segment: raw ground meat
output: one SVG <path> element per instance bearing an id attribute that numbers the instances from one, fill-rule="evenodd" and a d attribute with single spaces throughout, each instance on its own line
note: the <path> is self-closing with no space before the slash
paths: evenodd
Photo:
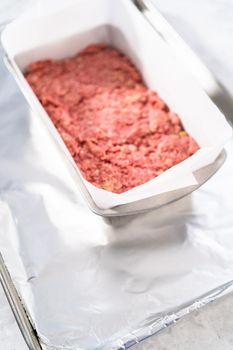
<path id="1" fill-rule="evenodd" d="M 83 175 L 88 181 L 100 188 L 117 193 L 121 193 L 146 182 L 156 177 L 164 171 L 195 153 L 199 147 L 192 137 L 185 132 L 178 115 L 171 111 L 157 93 L 148 89 L 143 82 L 140 74 L 130 60 L 124 55 L 115 49 L 106 45 L 94 44 L 89 46 L 74 57 L 56 61 L 52 60 L 37 61 L 29 66 L 26 73 L 26 78 L 52 120 L 66 144 Z"/>

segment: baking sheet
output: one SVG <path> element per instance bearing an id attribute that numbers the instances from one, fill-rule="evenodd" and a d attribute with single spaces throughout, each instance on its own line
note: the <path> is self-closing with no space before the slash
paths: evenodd
<path id="1" fill-rule="evenodd" d="M 128 55 L 141 71 L 147 85 L 158 92 L 168 104 L 171 109 L 179 114 L 185 128 L 201 147 L 194 155 L 164 172 L 154 179 L 121 194 L 112 193 L 96 187 L 85 180 L 79 172 L 82 179 L 97 206 L 102 209 L 106 209 L 164 193 L 198 184 L 192 172 L 213 162 L 221 151 L 223 146 L 231 135 L 231 129 L 220 112 L 199 86 L 193 78 L 175 58 L 161 38 L 143 17 L 130 0 L 119 0 L 116 4 L 115 0 L 104 0 L 88 1 L 78 0 L 72 7 L 66 6 L 65 10 L 61 11 L 54 10 L 54 14 L 50 14 L 52 2 L 43 5 L 43 16 L 39 11 L 36 15 L 28 14 L 28 19 L 20 19 L 6 28 L 3 33 L 2 39 L 4 46 L 14 68 L 21 80 L 22 91 L 30 95 L 30 102 L 35 102 L 34 107 L 38 106 L 46 116 L 43 110 L 24 81 L 21 73 L 29 63 L 37 59 L 54 58 L 63 58 L 74 54 L 87 45 L 94 42 L 105 42 L 116 47 Z M 96 13 L 93 18 L 90 13 Z M 48 31 L 49 35 L 45 35 Z"/>
<path id="2" fill-rule="evenodd" d="M 233 279 L 233 200 L 232 172 L 233 168 L 233 139 L 227 146 L 227 159 L 221 170 L 207 183 L 192 195 L 160 209 L 136 216 L 106 220 L 91 213 L 82 201 L 68 172 L 64 169 L 63 162 L 40 122 L 29 110 L 15 83 L 6 71 L 1 62 L 0 81 L 1 86 L 0 105 L 1 110 L 0 127 L 0 247 L 5 261 L 24 304 L 37 331 L 44 349 L 48 350 L 61 349 L 73 350 L 116 349 L 128 348 L 132 343 L 149 335 L 156 330 L 156 324 L 168 312 L 214 288 Z"/>

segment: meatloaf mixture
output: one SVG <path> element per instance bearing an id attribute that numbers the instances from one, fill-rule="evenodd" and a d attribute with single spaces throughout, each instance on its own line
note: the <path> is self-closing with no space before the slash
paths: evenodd
<path id="1" fill-rule="evenodd" d="M 116 193 L 121 193 L 146 182 L 154 178 L 169 168 L 195 153 L 199 147 L 195 141 L 183 128 L 179 116 L 168 108 L 164 101 L 157 94 L 146 87 L 138 70 L 126 56 L 114 48 L 100 44 L 92 44 L 73 57 L 60 60 L 45 60 L 32 63 L 28 68 L 25 75 L 27 80 L 49 115 L 64 141 L 85 178 L 95 186 Z"/>

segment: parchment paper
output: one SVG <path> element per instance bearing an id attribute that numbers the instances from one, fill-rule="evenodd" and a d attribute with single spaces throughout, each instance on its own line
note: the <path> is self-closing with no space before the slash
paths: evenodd
<path id="1" fill-rule="evenodd" d="M 146 83 L 151 89 L 155 89 L 168 104 L 171 109 L 179 114 L 185 128 L 195 139 L 201 147 L 193 156 L 166 171 L 154 179 L 142 185 L 121 194 L 116 194 L 100 189 L 83 179 L 95 203 L 101 208 L 109 208 L 192 185 L 197 183 L 193 172 L 214 161 L 231 135 L 232 132 L 224 117 L 198 85 L 191 76 L 170 52 L 163 41 L 129 0 L 102 0 L 88 1 L 78 0 L 71 7 L 66 4 L 65 9 L 59 11 L 55 5 L 54 10 L 51 14 L 53 1 L 43 4 L 43 12 L 38 7 L 36 13 L 27 13 L 27 18 L 20 19 L 7 27 L 3 34 L 3 44 L 9 56 L 14 59 L 19 68 L 23 71 L 27 64 L 37 59 L 53 58 L 57 59 L 69 56 L 74 54 L 87 45 L 94 42 L 105 42 L 116 47 L 128 55 L 140 70 Z M 24 88 L 28 89 L 24 81 Z M 34 96 L 30 97 L 35 100 Z"/>

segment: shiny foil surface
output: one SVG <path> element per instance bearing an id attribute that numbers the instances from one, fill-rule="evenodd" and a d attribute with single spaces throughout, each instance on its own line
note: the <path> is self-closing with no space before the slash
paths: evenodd
<path id="1" fill-rule="evenodd" d="M 198 190 L 191 195 L 162 208 L 139 215 L 107 219 L 95 215 L 85 205 L 56 147 L 41 120 L 30 111 L 16 84 L 4 66 L 1 55 L 0 75 L 1 90 L 0 97 L 1 116 L 0 121 L 0 249 L 8 269 L 32 323 L 36 330 L 43 348 L 47 350 L 64 349 L 68 350 L 125 349 L 172 323 L 184 314 L 216 297 L 228 287 L 233 277 L 233 185 L 232 181 L 233 163 L 233 139 L 227 146 L 227 160 L 217 174 Z"/>

